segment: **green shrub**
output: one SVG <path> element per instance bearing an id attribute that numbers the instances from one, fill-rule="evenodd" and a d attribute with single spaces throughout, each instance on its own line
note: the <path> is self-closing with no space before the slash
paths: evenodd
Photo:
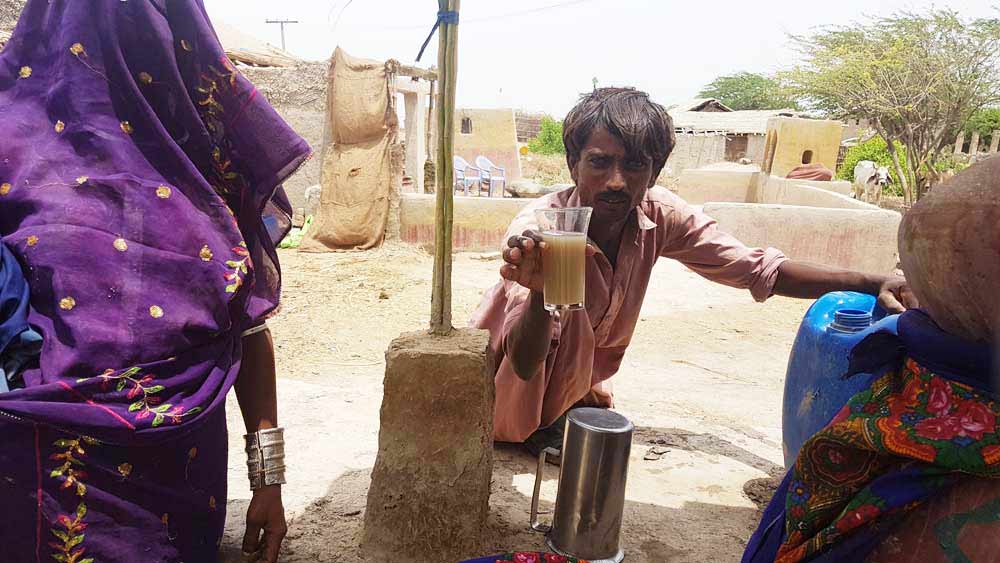
<path id="1" fill-rule="evenodd" d="M 866 160 L 873 161 L 876 165 L 888 167 L 893 182 L 886 188 L 886 193 L 894 195 L 902 195 L 902 187 L 898 180 L 891 156 L 888 151 L 886 141 L 878 136 L 865 142 L 848 149 L 843 162 L 837 173 L 837 178 L 853 182 L 854 178 L 854 168 L 861 161 Z M 906 163 L 906 147 L 897 141 L 895 145 L 897 153 L 900 157 L 900 163 L 905 169 Z"/>
<path id="2" fill-rule="evenodd" d="M 938 172 L 944 172 L 950 170 L 952 170 L 957 173 L 962 171 L 971 166 L 967 160 L 958 158 L 951 154 L 944 154 L 939 157 L 936 162 L 934 168 Z"/>
<path id="3" fill-rule="evenodd" d="M 557 121 L 548 117 L 543 117 L 541 123 L 539 135 L 528 143 L 528 147 L 531 152 L 544 155 L 565 154 L 565 149 L 562 139 L 563 126 L 561 121 Z"/>
<path id="4" fill-rule="evenodd" d="M 976 112 L 965 125 L 964 130 L 968 140 L 973 131 L 980 133 L 980 146 L 990 143 L 993 131 L 1000 130 L 1000 108 L 985 108 Z"/>

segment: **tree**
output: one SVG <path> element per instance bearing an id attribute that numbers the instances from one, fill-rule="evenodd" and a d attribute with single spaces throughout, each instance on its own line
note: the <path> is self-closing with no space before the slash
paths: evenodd
<path id="1" fill-rule="evenodd" d="M 1000 100 L 1000 19 L 963 20 L 952 10 L 932 10 L 924 14 L 903 13 L 848 27 L 826 28 L 810 36 L 793 37 L 803 56 L 802 64 L 782 76 L 808 105 L 837 118 L 866 118 L 886 142 L 908 205 L 912 204 L 937 178 L 937 160 L 975 111 Z M 906 147 L 908 158 L 904 161 L 895 149 L 897 141 Z"/>
<path id="2" fill-rule="evenodd" d="M 703 88 L 698 95 L 702 97 L 715 98 L 727 106 L 735 110 L 798 109 L 798 102 L 781 85 L 778 81 L 765 75 L 746 72 L 741 72 L 735 74 L 719 77 Z"/>
<path id="3" fill-rule="evenodd" d="M 964 129 L 965 134 L 970 134 L 974 132 L 978 132 L 982 140 L 991 139 L 994 131 L 1000 130 L 1000 108 L 986 108 L 975 112 L 966 123 Z"/>
<path id="4" fill-rule="evenodd" d="M 537 137 L 529 141 L 528 146 L 529 150 L 534 153 L 548 155 L 565 153 L 565 149 L 562 138 L 563 126 L 562 122 L 558 121 L 546 116 L 541 119 L 540 131 Z"/>

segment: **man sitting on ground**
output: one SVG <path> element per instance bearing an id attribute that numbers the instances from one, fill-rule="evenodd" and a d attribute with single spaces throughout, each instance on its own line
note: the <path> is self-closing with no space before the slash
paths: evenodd
<path id="1" fill-rule="evenodd" d="M 542 198 L 527 206 L 512 223 L 500 273 L 503 279 L 487 293 L 471 324 L 491 331 L 491 350 L 497 355 L 495 437 L 497 441 L 524 442 L 534 454 L 546 447 L 561 448 L 562 416 L 573 406 L 613 407 L 613 396 L 607 380 L 617 372 L 636 325 L 653 266 L 659 257 L 675 258 L 705 278 L 730 286 L 749 289 L 755 299 L 762 302 L 773 294 L 812 299 L 834 290 L 850 290 L 877 295 L 884 308 L 897 312 L 914 303 L 903 278 L 866 274 L 790 260 L 776 249 L 749 248 L 719 229 L 714 221 L 667 190 L 654 185 L 675 143 L 672 120 L 663 107 L 651 101 L 647 94 L 628 88 L 602 88 L 584 96 L 564 121 L 563 139 L 574 187 Z M 534 215 L 535 209 L 592 206 L 586 274 L 586 310 L 554 315 L 544 310 L 540 237 Z"/>

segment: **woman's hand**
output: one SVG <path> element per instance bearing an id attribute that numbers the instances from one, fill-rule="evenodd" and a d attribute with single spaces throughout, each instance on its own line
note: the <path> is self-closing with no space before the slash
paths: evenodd
<path id="1" fill-rule="evenodd" d="M 883 281 L 879 290 L 878 297 L 878 304 L 885 310 L 890 313 L 900 313 L 910 309 L 919 307 L 918 299 L 909 286 L 905 278 L 901 276 L 890 276 Z"/>
<path id="2" fill-rule="evenodd" d="M 276 563 L 281 545 L 287 530 L 280 485 L 270 485 L 254 491 L 248 510 L 246 520 L 246 530 L 242 547 L 244 560 L 249 561 L 269 563 Z"/>

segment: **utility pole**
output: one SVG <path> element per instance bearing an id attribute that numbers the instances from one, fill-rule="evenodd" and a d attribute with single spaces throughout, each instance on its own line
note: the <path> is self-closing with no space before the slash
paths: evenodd
<path id="1" fill-rule="evenodd" d="M 279 24 L 281 29 L 281 46 L 282 50 L 286 50 L 285 43 L 285 24 L 295 24 L 300 23 L 296 20 L 272 20 L 268 19 L 265 23 L 272 24 Z"/>

